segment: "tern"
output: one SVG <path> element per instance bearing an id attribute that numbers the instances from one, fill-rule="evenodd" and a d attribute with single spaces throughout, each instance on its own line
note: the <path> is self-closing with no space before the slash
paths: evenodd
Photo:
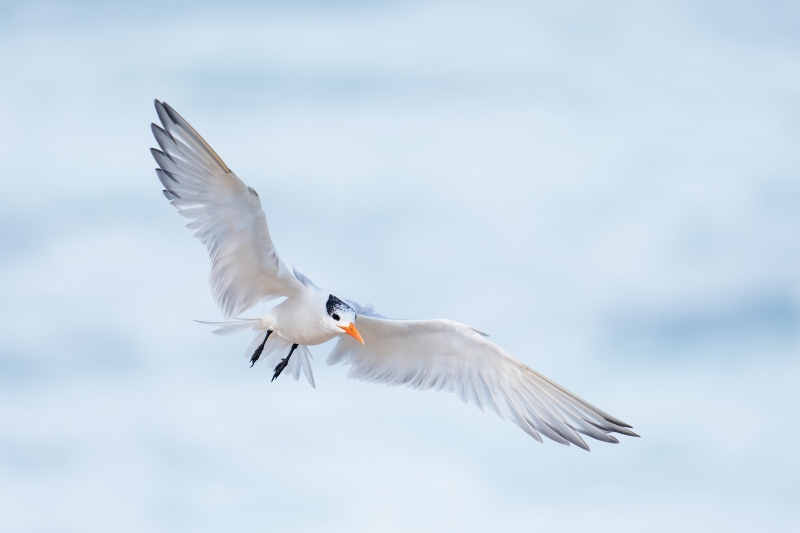
<path id="1" fill-rule="evenodd" d="M 590 450 L 580 434 L 600 441 L 618 443 L 612 433 L 638 437 L 627 424 L 597 408 L 528 367 L 487 339 L 488 335 L 469 326 L 446 319 L 420 320 L 390 319 L 335 292 L 317 287 L 309 278 L 282 262 L 273 244 L 257 192 L 238 178 L 193 127 L 165 102 L 154 101 L 162 127 L 152 123 L 152 132 L 161 149 L 150 149 L 158 165 L 156 172 L 168 200 L 190 222 L 186 225 L 205 246 L 212 262 L 209 280 L 213 296 L 226 321 L 206 323 L 218 326 L 214 333 L 224 335 L 256 330 L 256 335 L 247 352 L 252 366 L 263 357 L 273 369 L 273 382 L 285 370 L 297 380 L 302 372 L 315 388 L 307 347 L 339 338 L 328 357 L 326 364 L 349 363 L 348 378 L 394 386 L 403 385 L 415 389 L 455 392 L 462 401 L 510 420 L 540 443 L 543 436 L 565 445 L 571 444 Z M 234 318 L 260 303 L 282 298 L 281 302 L 257 319 Z"/>

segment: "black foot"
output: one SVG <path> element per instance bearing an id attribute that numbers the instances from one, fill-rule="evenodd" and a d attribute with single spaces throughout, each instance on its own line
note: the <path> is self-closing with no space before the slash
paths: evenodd
<path id="1" fill-rule="evenodd" d="M 281 373 L 285 369 L 288 364 L 288 362 L 294 351 L 298 346 L 298 344 L 293 344 L 287 357 L 281 360 L 275 368 L 273 377 L 271 381 L 274 381 Z"/>
<path id="2" fill-rule="evenodd" d="M 265 337 L 264 341 L 258 346 L 251 358 L 251 369 L 255 363 L 259 358 L 269 337 L 273 330 L 268 330 Z"/>

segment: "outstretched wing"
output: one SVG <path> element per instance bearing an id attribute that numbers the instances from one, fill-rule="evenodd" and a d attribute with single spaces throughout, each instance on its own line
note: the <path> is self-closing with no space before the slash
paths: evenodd
<path id="1" fill-rule="evenodd" d="M 288 269 L 276 252 L 257 193 L 238 178 L 205 141 L 184 119 L 167 104 L 155 100 L 155 106 L 163 128 L 153 123 L 152 130 L 161 150 L 150 149 L 160 168 L 155 170 L 165 189 L 164 194 L 183 216 L 191 221 L 187 226 L 206 245 L 211 261 L 210 284 L 217 304 L 226 318 L 237 315 L 263 301 L 295 294 L 303 289 L 308 280 Z"/>
<path id="2" fill-rule="evenodd" d="M 561 444 L 571 444 L 590 450 L 579 433 L 606 442 L 619 442 L 610 433 L 638 436 L 628 429 L 629 425 L 591 405 L 523 364 L 487 339 L 485 335 L 468 326 L 448 320 L 393 320 L 369 313 L 358 315 L 357 326 L 364 340 L 364 345 L 347 336 L 342 335 L 328 357 L 328 364 L 344 363 L 352 365 L 348 374 L 350 378 L 394 386 L 403 384 L 413 389 L 455 392 L 465 403 L 472 403 L 482 410 L 487 407 L 503 419 L 509 419 L 541 443 L 541 434 Z"/>

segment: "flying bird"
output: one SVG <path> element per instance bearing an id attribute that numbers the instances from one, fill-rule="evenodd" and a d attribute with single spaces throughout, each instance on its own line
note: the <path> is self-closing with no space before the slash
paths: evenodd
<path id="1" fill-rule="evenodd" d="M 494 412 L 502 419 L 509 419 L 540 443 L 543 436 L 559 443 L 590 450 L 581 435 L 612 443 L 618 442 L 613 433 L 637 437 L 631 426 L 597 408 L 515 359 L 488 339 L 487 335 L 469 326 L 446 319 L 420 320 L 390 319 L 335 292 L 317 287 L 309 278 L 284 263 L 274 247 L 257 192 L 238 178 L 200 135 L 169 104 L 154 101 L 162 127 L 152 123 L 152 131 L 161 149 L 150 149 L 158 165 L 156 173 L 164 187 L 163 194 L 190 222 L 186 225 L 205 246 L 212 262 L 209 280 L 214 298 L 226 321 L 208 323 L 219 327 L 213 332 L 222 335 L 253 331 L 257 333 L 247 351 L 252 366 L 261 359 L 273 369 L 273 381 L 285 371 L 297 380 L 302 372 L 315 388 L 307 347 L 338 339 L 326 362 L 350 364 L 348 378 L 394 386 L 401 385 L 420 390 L 442 390 L 456 393 L 462 401 Z M 235 318 L 258 303 L 284 298 L 257 319 Z"/>

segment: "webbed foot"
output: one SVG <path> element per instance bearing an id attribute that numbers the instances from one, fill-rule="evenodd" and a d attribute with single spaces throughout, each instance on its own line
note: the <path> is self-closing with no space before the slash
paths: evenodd
<path id="1" fill-rule="evenodd" d="M 273 377 L 271 381 L 274 381 L 281 373 L 286 367 L 293 353 L 298 346 L 295 342 L 292 346 L 289 353 L 286 358 L 282 359 L 275 368 Z"/>
<path id="2" fill-rule="evenodd" d="M 266 343 L 269 337 L 273 330 L 268 330 L 265 337 L 264 341 L 259 345 L 253 354 L 251 358 L 251 369 L 255 363 L 260 357 Z"/>

